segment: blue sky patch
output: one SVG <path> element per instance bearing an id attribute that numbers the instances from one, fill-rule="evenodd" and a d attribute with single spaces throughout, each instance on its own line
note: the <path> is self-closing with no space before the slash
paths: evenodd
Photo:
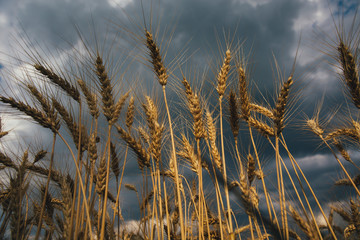
<path id="1" fill-rule="evenodd" d="M 338 10 L 334 13 L 337 15 L 341 15 L 343 14 L 344 16 L 355 11 L 358 5 L 358 4 L 357 0 L 340 0 L 337 2 Z"/>

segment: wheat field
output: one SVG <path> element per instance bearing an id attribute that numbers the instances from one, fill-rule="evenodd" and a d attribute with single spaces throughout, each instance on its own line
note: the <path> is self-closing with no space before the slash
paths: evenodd
<path id="1" fill-rule="evenodd" d="M 171 62 L 165 58 L 172 41 L 164 42 L 157 28 L 146 21 L 133 30 L 115 23 L 114 28 L 128 35 L 140 54 L 122 58 L 126 65 L 113 59 L 110 52 L 101 48 L 101 43 L 94 48 L 84 39 L 81 46 L 74 47 L 69 68 L 52 61 L 52 56 L 35 51 L 26 37 L 19 41 L 24 53 L 13 58 L 26 64 L 20 76 L 11 73 L 5 76 L 9 84 L 0 93 L 1 111 L 15 117 L 23 118 L 47 130 L 47 146 L 23 145 L 21 138 L 30 137 L 18 135 L 19 140 L 16 149 L 6 148 L 7 138 L 12 129 L 6 129 L 6 117 L 2 122 L 0 130 L 0 170 L 2 174 L 0 185 L 0 239 L 202 239 L 360 239 L 360 218 L 359 163 L 356 154 L 359 148 L 360 132 L 359 110 L 360 106 L 359 58 L 360 26 L 356 15 L 351 29 L 334 21 L 336 36 L 323 43 L 336 69 L 332 74 L 337 74 L 348 100 L 345 117 L 337 108 L 322 110 L 320 106 L 313 115 L 297 119 L 297 131 L 316 137 L 318 144 L 332 155 L 341 175 L 328 180 L 341 192 L 346 187 L 346 203 L 328 206 L 319 198 L 310 179 L 302 169 L 302 163 L 296 159 L 287 143 L 289 135 L 283 134 L 294 122 L 294 112 L 299 111 L 301 98 L 300 79 L 296 73 L 296 55 L 289 69 L 284 69 L 278 65 L 275 58 L 274 70 L 276 81 L 271 101 L 266 101 L 257 93 L 256 81 L 252 77 L 252 62 L 242 42 L 227 37 L 211 67 L 213 75 L 205 80 L 191 66 L 191 52 L 177 55 Z M 134 75 L 133 79 L 125 81 L 125 75 L 135 61 L 151 71 L 147 77 Z M 148 91 L 141 78 L 150 78 L 153 90 Z M 128 199 L 135 201 L 136 209 L 126 209 Z M 136 182 L 127 182 L 127 175 L 136 174 Z M 330 116 L 326 121 L 321 117 L 320 110 Z M 272 164 L 263 161 L 269 158 Z"/>

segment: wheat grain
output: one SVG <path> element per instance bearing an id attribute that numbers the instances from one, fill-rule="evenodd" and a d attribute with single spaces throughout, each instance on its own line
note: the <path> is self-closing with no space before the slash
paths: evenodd
<path id="1" fill-rule="evenodd" d="M 133 96 L 131 96 L 129 103 L 128 109 L 127 110 L 126 119 L 125 123 L 126 121 L 126 125 L 128 128 L 129 132 L 130 132 L 132 124 L 133 124 L 134 120 L 135 105 L 135 101 Z"/>
<path id="2" fill-rule="evenodd" d="M 150 167 L 150 157 L 146 150 L 144 149 L 139 141 L 136 141 L 134 137 L 133 137 L 123 129 L 121 127 L 117 126 L 116 125 L 117 130 L 119 133 L 122 139 L 129 144 L 130 148 L 135 152 L 138 157 L 138 161 L 140 169 L 142 169 L 145 167 Z"/>
<path id="3" fill-rule="evenodd" d="M 105 65 L 104 64 L 102 58 L 98 55 L 95 62 L 96 73 L 100 82 L 101 90 L 100 92 L 102 97 L 103 109 L 104 115 L 108 121 L 110 123 L 113 119 L 113 114 L 115 109 L 115 105 L 112 91 L 112 87 L 111 82 L 106 71 Z"/>
<path id="4" fill-rule="evenodd" d="M 246 75 L 244 70 L 242 67 L 238 67 L 239 90 L 240 100 L 241 117 L 246 121 L 247 121 L 250 116 L 250 102 L 247 87 Z"/>
<path id="5" fill-rule="evenodd" d="M 293 78 L 291 75 L 283 85 L 279 94 L 276 105 L 275 109 L 273 110 L 274 120 L 274 126 L 276 135 L 280 134 L 284 128 L 284 120 L 287 102 L 288 102 L 288 98 L 290 89 L 293 83 Z"/>
<path id="6" fill-rule="evenodd" d="M 85 83 L 82 79 L 78 79 L 78 83 L 81 89 L 85 96 L 88 107 L 89 107 L 90 113 L 93 117 L 97 119 L 99 115 L 99 111 L 97 107 L 97 104 L 96 95 L 92 93 L 91 92 L 88 88 Z"/>
<path id="7" fill-rule="evenodd" d="M 219 96 L 223 96 L 226 88 L 226 81 L 227 81 L 230 69 L 231 53 L 229 49 L 226 51 L 226 55 L 222 66 L 218 74 L 217 78 L 218 82 L 217 91 L 219 95 Z"/>
<path id="8" fill-rule="evenodd" d="M 16 101 L 14 98 L 10 97 L 9 98 L 2 96 L 0 96 L 0 101 L 4 103 L 8 104 L 13 108 L 15 108 L 29 116 L 36 122 L 43 127 L 51 129 L 51 130 L 56 133 L 60 126 L 57 124 L 53 122 L 42 112 L 32 107 L 27 104 L 20 101 Z"/>
<path id="9" fill-rule="evenodd" d="M 207 126 L 209 142 L 210 142 L 211 152 L 213 159 L 214 162 L 216 166 L 221 172 L 223 171 L 222 167 L 222 163 L 219 151 L 216 144 L 216 130 L 213 118 L 212 119 L 212 115 L 208 109 L 206 111 Z"/>
<path id="10" fill-rule="evenodd" d="M 230 120 L 229 120 L 232 132 L 234 137 L 237 137 L 239 132 L 240 125 L 239 124 L 238 103 L 236 97 L 236 95 L 231 89 L 229 96 L 229 104 Z"/>
<path id="11" fill-rule="evenodd" d="M 255 164 L 255 160 L 251 154 L 249 153 L 247 157 L 248 161 L 247 166 L 247 170 L 248 180 L 250 184 L 251 186 L 251 184 L 254 179 L 256 174 L 255 169 L 256 168 Z"/>
<path id="12" fill-rule="evenodd" d="M 193 127 L 194 135 L 196 139 L 200 139 L 206 137 L 206 134 L 202 117 L 202 110 L 201 108 L 199 99 L 196 93 L 193 92 L 188 81 L 184 78 L 182 82 L 185 88 L 186 93 L 188 101 L 188 106 L 191 113 L 193 117 L 194 122 Z"/>
<path id="13" fill-rule="evenodd" d="M 167 71 L 165 67 L 161 56 L 160 51 L 155 42 L 153 38 L 153 36 L 150 32 L 146 30 L 145 34 L 146 36 L 146 45 L 149 51 L 150 59 L 151 64 L 152 62 L 153 68 L 155 73 L 158 78 L 159 83 L 163 86 L 167 85 L 168 74 L 167 76 Z"/>
<path id="14" fill-rule="evenodd" d="M 189 161 L 191 168 L 192 171 L 198 174 L 199 168 L 199 160 L 195 152 L 194 147 L 193 147 L 185 136 L 186 135 L 182 135 L 182 140 L 181 149 L 177 154 L 185 159 Z"/>
<path id="15" fill-rule="evenodd" d="M 339 58 L 343 73 L 345 82 L 348 87 L 349 93 L 350 91 L 351 98 L 354 104 L 357 108 L 360 108 L 360 91 L 359 76 L 358 69 L 356 64 L 356 60 L 353 55 L 343 41 L 340 40 L 339 47 L 338 45 Z"/>
<path id="16" fill-rule="evenodd" d="M 120 161 L 119 157 L 118 157 L 116 148 L 112 141 L 110 143 L 111 164 L 111 168 L 116 178 L 118 178 L 120 174 L 120 166 L 119 168 Z"/>
<path id="17" fill-rule="evenodd" d="M 106 180 L 107 171 L 106 168 L 106 161 L 105 154 L 102 158 L 101 156 L 100 162 L 97 173 L 96 190 L 96 191 L 99 195 L 103 195 L 105 190 Z"/>
<path id="18" fill-rule="evenodd" d="M 37 70 L 43 75 L 47 77 L 50 81 L 57 85 L 67 93 L 68 95 L 72 97 L 75 101 L 80 102 L 80 94 L 76 87 L 75 87 L 69 83 L 69 81 L 63 78 L 62 78 L 52 71 L 53 70 L 48 69 L 40 64 L 35 64 L 34 67 Z"/>

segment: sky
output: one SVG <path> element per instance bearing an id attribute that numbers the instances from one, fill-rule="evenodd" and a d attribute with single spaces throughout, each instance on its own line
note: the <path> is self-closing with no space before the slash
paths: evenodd
<path id="1" fill-rule="evenodd" d="M 159 29 L 159 35 L 164 37 L 164 46 L 168 48 L 165 63 L 172 65 L 171 59 L 182 56 L 182 67 L 186 72 L 194 71 L 196 76 L 201 76 L 205 73 L 207 80 L 213 78 L 212 70 L 218 65 L 227 43 L 243 43 L 243 49 L 251 70 L 251 77 L 259 91 L 253 94 L 260 96 L 259 92 L 268 97 L 273 97 L 276 84 L 275 58 L 284 78 L 290 75 L 296 55 L 295 74 L 296 88 L 295 93 L 299 93 L 299 99 L 292 109 L 292 113 L 289 119 L 294 127 L 285 128 L 284 132 L 292 152 L 308 175 L 323 200 L 330 196 L 330 203 L 337 190 L 326 179 L 335 180 L 342 175 L 339 167 L 332 156 L 311 133 L 305 134 L 302 125 L 306 115 L 311 116 L 323 97 L 322 113 L 325 117 L 330 116 L 335 107 L 339 107 L 339 114 L 347 114 L 345 108 L 349 102 L 344 95 L 344 88 L 336 74 L 337 68 L 332 65 L 331 53 L 334 49 L 324 44 L 324 40 L 330 41 L 335 39 L 334 18 L 336 23 L 343 12 L 345 27 L 350 24 L 358 6 L 357 0 L 339 1 L 335 0 L 180 0 L 153 1 L 152 21 L 149 20 L 151 14 L 149 1 L 144 1 L 145 22 L 149 27 L 151 22 L 154 29 Z M 131 51 L 140 52 L 126 33 L 126 28 L 139 34 L 143 21 L 140 0 L 109 0 L 105 1 L 91 0 L 0 0 L 0 70 L 21 75 L 21 63 L 14 63 L 10 56 L 26 57 L 20 39 L 27 39 L 33 48 L 40 52 L 50 50 L 46 57 L 56 61 L 81 44 L 81 39 L 89 40 L 89 45 L 94 44 L 96 38 L 100 39 L 117 40 L 111 52 L 119 51 L 119 57 Z M 21 120 L 7 115 L 3 124 L 14 132 L 9 137 L 15 140 L 19 135 L 31 138 L 35 128 L 44 140 L 48 134 L 41 128 L 30 127 Z M 144 66 L 130 67 L 148 82 L 142 74 L 149 73 Z M 7 80 L 13 85 L 12 79 L 5 79 L 9 75 L 3 74 L 1 78 L 1 86 Z M 130 184 L 136 177 L 136 173 L 124 177 Z M 354 157 L 360 160 L 358 152 L 353 150 Z M 148 83 L 143 85 L 150 88 L 152 84 Z M 124 205 L 132 207 L 131 202 Z M 168 42 L 171 35 L 172 41 Z M 81 32 L 81 38 L 77 31 Z"/>

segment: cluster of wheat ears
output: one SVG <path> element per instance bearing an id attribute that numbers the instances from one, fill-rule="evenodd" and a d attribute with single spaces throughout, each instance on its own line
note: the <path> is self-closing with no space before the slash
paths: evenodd
<path id="1" fill-rule="evenodd" d="M 114 75 L 122 73 L 117 69 L 112 69 L 100 51 L 86 50 L 87 57 L 81 61 L 86 70 L 81 74 L 74 74 L 59 70 L 40 57 L 34 57 L 24 76 L 30 80 L 21 82 L 20 86 L 28 94 L 19 96 L 0 95 L 4 107 L 26 115 L 34 122 L 49 130 L 52 135 L 52 148 L 35 152 L 27 150 L 15 156 L 2 150 L 0 154 L 1 171 L 3 175 L 0 192 L 0 239 L 26 239 L 32 237 L 36 239 L 248 239 L 325 239 L 360 238 L 360 208 L 359 175 L 350 174 L 344 166 L 344 161 L 351 163 L 355 169 L 359 169 L 346 149 L 349 145 L 357 149 L 360 137 L 360 123 L 355 117 L 342 126 L 324 130 L 318 115 L 304 120 L 305 124 L 333 154 L 344 177 L 335 184 L 351 186 L 347 207 L 332 206 L 326 209 L 322 206 L 300 166 L 288 149 L 283 132 L 286 128 L 295 70 L 280 81 L 274 105 L 258 104 L 249 88 L 250 76 L 248 62 L 241 49 L 228 43 L 213 80 L 216 104 L 209 104 L 183 72 L 178 77 L 164 63 L 164 52 L 150 29 L 146 28 L 137 38 L 146 50 L 147 65 L 153 70 L 155 84 L 159 87 L 161 96 L 141 96 L 130 90 L 120 95 Z M 360 107 L 359 59 L 356 51 L 359 47 L 358 33 L 348 36 L 339 28 L 336 40 L 333 44 L 333 55 L 338 62 L 341 78 L 353 104 L 347 108 L 356 117 Z M 260 136 L 273 150 L 273 160 L 276 164 L 276 191 L 269 191 L 269 184 L 261 158 L 262 154 L 257 140 Z M 135 192 L 139 202 L 139 213 L 135 229 L 129 230 L 123 217 L 120 193 L 129 195 Z M 168 101 L 168 89 L 170 81 L 176 81 L 180 87 L 178 91 L 186 104 L 178 109 Z M 142 177 L 141 184 L 124 182 L 128 161 L 136 161 Z M 70 157 L 56 156 L 59 151 L 56 147 L 58 141 L 63 143 Z M 187 122 L 174 116 L 178 111 L 191 116 Z M 239 148 L 242 133 L 248 138 L 249 146 Z M 3 142 L 9 132 L 1 129 L 0 137 Z M 65 170 L 63 166 L 73 166 L 73 175 Z M 334 220 L 335 215 L 342 219 L 340 226 Z"/>

